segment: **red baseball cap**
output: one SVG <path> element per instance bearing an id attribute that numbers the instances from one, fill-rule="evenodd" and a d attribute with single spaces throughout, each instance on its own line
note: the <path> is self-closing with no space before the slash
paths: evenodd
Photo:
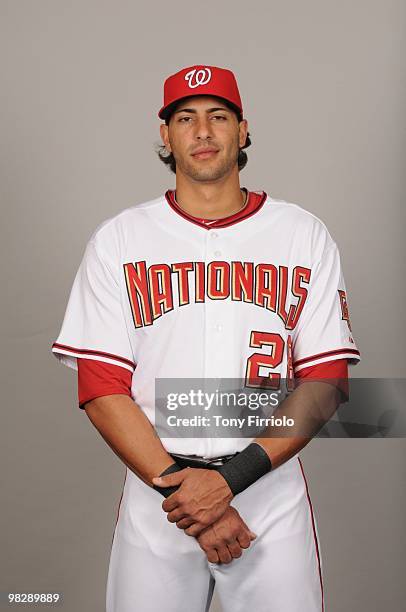
<path id="1" fill-rule="evenodd" d="M 237 83 L 234 74 L 230 70 L 213 66 L 195 65 L 183 69 L 167 78 L 164 84 L 164 103 L 158 114 L 160 118 L 165 120 L 171 112 L 171 108 L 174 103 L 186 97 L 201 95 L 213 96 L 222 98 L 233 105 L 240 114 L 242 119 L 243 109 Z"/>

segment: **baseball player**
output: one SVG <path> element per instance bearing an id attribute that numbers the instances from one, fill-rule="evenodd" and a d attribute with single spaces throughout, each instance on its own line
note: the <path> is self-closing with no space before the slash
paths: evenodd
<path id="1" fill-rule="evenodd" d="M 73 284 L 61 330 L 51 349 L 59 361 L 78 371 L 79 405 L 127 468 L 112 545 L 107 583 L 106 612 L 208 612 L 215 584 L 224 612 L 324 612 L 324 600 L 321 555 L 315 518 L 299 453 L 317 431 L 299 429 L 298 435 L 223 436 L 209 435 L 158 435 L 155 385 L 157 380 L 242 380 L 245 390 L 276 389 L 286 381 L 288 392 L 278 411 L 302 421 L 309 415 L 327 419 L 346 396 L 347 366 L 361 359 L 351 329 L 338 248 L 322 221 L 299 206 L 240 186 L 240 172 L 247 162 L 246 149 L 251 143 L 237 83 L 232 72 L 215 66 L 189 66 L 165 79 L 163 105 L 159 112 L 162 146 L 158 156 L 176 174 L 176 188 L 150 201 L 132 206 L 100 224 L 89 240 Z"/>

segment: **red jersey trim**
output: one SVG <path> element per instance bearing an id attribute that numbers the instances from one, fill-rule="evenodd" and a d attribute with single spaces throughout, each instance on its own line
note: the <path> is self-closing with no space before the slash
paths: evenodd
<path id="1" fill-rule="evenodd" d="M 181 209 L 175 199 L 175 190 L 167 190 L 165 197 L 171 209 L 184 219 L 201 227 L 207 230 L 214 228 L 222 228 L 227 227 L 249 218 L 260 210 L 268 197 L 266 193 L 262 192 L 261 198 L 254 209 L 250 210 L 245 214 L 240 214 L 240 211 L 222 219 L 219 219 L 209 225 L 205 224 L 196 217 L 190 215 Z M 248 192 L 248 199 L 253 192 Z"/>
<path id="2" fill-rule="evenodd" d="M 355 349 L 344 348 L 342 349 L 338 349 L 321 353 L 298 360 L 293 362 L 293 366 L 296 367 L 313 361 L 322 359 L 337 355 L 344 355 L 349 357 L 347 358 L 353 358 L 360 359 L 360 352 Z"/>
<path id="3" fill-rule="evenodd" d="M 294 375 L 298 378 L 337 378 L 335 377 L 344 378 L 348 378 L 348 369 L 347 360 L 344 358 L 320 363 L 313 366 L 308 366 L 300 370 Z"/>
<path id="4" fill-rule="evenodd" d="M 52 344 L 52 352 L 62 352 L 69 355 L 74 356 L 86 356 L 86 355 L 103 357 L 116 360 L 123 363 L 135 370 L 136 364 L 130 360 L 117 355 L 105 352 L 89 349 L 81 349 L 62 344 L 56 343 L 56 342 Z"/>

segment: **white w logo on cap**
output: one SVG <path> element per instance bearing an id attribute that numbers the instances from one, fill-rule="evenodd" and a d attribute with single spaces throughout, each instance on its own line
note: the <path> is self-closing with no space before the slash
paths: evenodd
<path id="1" fill-rule="evenodd" d="M 210 81 L 211 77 L 211 70 L 208 68 L 203 68 L 198 70 L 194 69 L 188 72 L 185 76 L 185 80 L 187 80 L 189 88 L 195 88 L 201 85 L 205 85 Z"/>

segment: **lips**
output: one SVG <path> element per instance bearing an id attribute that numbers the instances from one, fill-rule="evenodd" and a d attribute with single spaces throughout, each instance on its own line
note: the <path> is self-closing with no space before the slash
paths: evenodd
<path id="1" fill-rule="evenodd" d="M 216 154 L 219 150 L 212 148 L 202 148 L 200 149 L 199 149 L 193 153 L 192 154 L 193 157 L 199 159 L 203 159 L 211 157 Z"/>

